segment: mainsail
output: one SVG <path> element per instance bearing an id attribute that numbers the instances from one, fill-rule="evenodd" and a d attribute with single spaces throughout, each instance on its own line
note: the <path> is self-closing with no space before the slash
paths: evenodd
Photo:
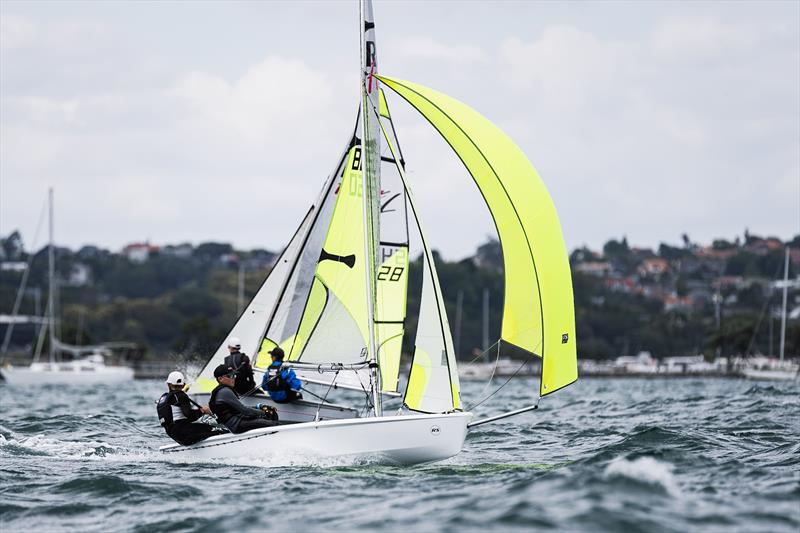
<path id="1" fill-rule="evenodd" d="M 415 108 L 435 127 L 460 158 L 478 186 L 492 214 L 502 246 L 505 272 L 505 294 L 501 339 L 542 357 L 543 363 L 540 395 L 545 396 L 577 380 L 574 308 L 570 267 L 557 213 L 546 187 L 524 154 L 500 129 L 468 106 L 444 94 L 411 82 L 380 76 L 381 81 Z"/>

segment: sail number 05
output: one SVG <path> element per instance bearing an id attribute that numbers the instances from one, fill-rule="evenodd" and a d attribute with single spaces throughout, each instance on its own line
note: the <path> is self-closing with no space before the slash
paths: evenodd
<path id="1" fill-rule="evenodd" d="M 399 266 L 395 267 L 387 266 L 382 266 L 379 271 L 377 279 L 383 281 L 399 281 L 401 278 L 404 271 L 404 267 Z"/>

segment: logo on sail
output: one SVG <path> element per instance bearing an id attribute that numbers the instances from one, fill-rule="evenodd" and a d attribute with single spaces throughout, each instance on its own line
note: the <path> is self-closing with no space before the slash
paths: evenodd
<path id="1" fill-rule="evenodd" d="M 343 263 L 351 269 L 354 267 L 356 258 L 354 254 L 343 256 L 332 254 L 323 249 L 319 258 L 319 262 L 326 260 L 331 260 L 337 262 Z"/>

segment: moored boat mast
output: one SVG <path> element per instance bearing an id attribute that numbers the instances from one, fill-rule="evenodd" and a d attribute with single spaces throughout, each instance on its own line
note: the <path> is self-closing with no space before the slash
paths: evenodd
<path id="1" fill-rule="evenodd" d="M 53 205 L 53 190 L 51 186 L 49 190 L 48 203 L 49 201 L 49 234 L 48 257 L 48 308 L 49 314 L 48 318 L 49 336 L 49 359 L 51 364 L 55 363 L 55 288 L 54 286 L 55 280 L 54 234 Z"/>

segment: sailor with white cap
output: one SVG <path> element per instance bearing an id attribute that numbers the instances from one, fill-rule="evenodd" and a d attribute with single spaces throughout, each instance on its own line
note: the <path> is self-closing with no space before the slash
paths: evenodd
<path id="1" fill-rule="evenodd" d="M 239 395 L 246 395 L 252 393 L 256 387 L 253 371 L 249 357 L 245 354 L 241 352 L 241 342 L 239 338 L 235 337 L 230 337 L 227 343 L 229 355 L 225 357 L 223 364 L 227 367 L 232 368 L 236 373 L 234 389 Z"/>
<path id="2" fill-rule="evenodd" d="M 177 442 L 184 445 L 190 445 L 205 439 L 216 433 L 213 427 L 207 424 L 199 423 L 193 423 L 204 415 L 212 413 L 208 407 L 201 406 L 192 401 L 184 391 L 186 380 L 181 372 L 172 371 L 165 382 L 169 390 L 161 396 L 157 402 L 157 410 L 160 424 L 164 427 L 167 434 Z"/>

